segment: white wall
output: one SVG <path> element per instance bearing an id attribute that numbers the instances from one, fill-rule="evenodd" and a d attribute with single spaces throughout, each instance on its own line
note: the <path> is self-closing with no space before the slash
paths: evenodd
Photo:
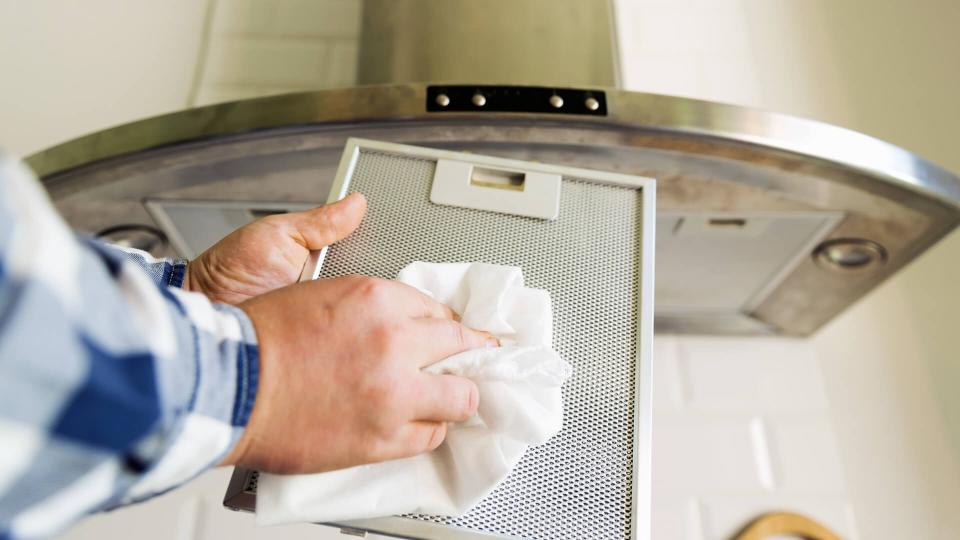
<path id="1" fill-rule="evenodd" d="M 48 0 L 27 1 L 3 0 L 0 4 L 0 129 L 0 147 L 19 155 L 25 155 L 63 141 L 113 125 L 165 112 L 183 109 L 188 101 L 202 33 L 206 3 L 193 0 L 96 0 L 79 2 Z"/>
<path id="2" fill-rule="evenodd" d="M 814 349 L 808 341 L 770 338 L 736 338 L 656 336 L 654 356 L 654 493 L 653 538 L 693 540 L 729 538 L 751 518 L 770 510 L 792 510 L 812 516 L 846 538 L 858 538 L 857 527 L 850 502 L 829 404 Z"/>
<path id="3" fill-rule="evenodd" d="M 23 156 L 64 141 L 117 124 L 195 106 L 250 97 L 354 84 L 358 37 L 361 1 L 357 0 L 163 0 L 91 0 L 78 2 L 64 0 L 0 1 L 0 147 Z"/>
<path id="4" fill-rule="evenodd" d="M 689 371 L 707 370 L 726 383 L 733 379 L 746 389 L 767 386 L 768 369 L 779 373 L 783 359 L 802 355 L 812 372 L 795 379 L 794 393 L 781 396 L 799 406 L 825 392 L 827 409 L 809 413 L 819 418 L 793 445 L 801 449 L 810 444 L 836 448 L 836 452 L 816 451 L 817 459 L 785 465 L 794 474 L 807 474 L 825 507 L 806 511 L 845 534 L 871 538 L 953 538 L 960 529 L 960 391 L 960 232 L 955 232 L 927 254 L 832 322 L 812 339 L 801 342 L 762 342 L 750 339 L 662 338 L 657 363 L 658 391 L 674 377 L 706 377 Z M 960 124 L 960 69 L 959 3 L 949 0 L 870 2 L 848 0 L 620 0 L 618 22 L 626 87 L 736 103 L 819 119 L 859 130 L 909 148 L 955 171 L 960 171 L 955 127 Z M 670 434 L 692 422 L 705 423 L 723 407 L 719 404 L 702 413 L 689 409 L 676 418 L 667 404 L 658 401 L 655 450 L 655 528 L 663 538 L 725 538 L 734 522 L 745 521 L 763 509 L 784 507 L 777 486 L 764 497 L 742 456 L 752 452 L 753 468 L 764 470 L 755 450 L 744 443 L 747 417 L 774 418 L 763 425 L 777 425 L 779 413 L 762 399 L 743 402 L 731 433 L 709 441 L 710 450 L 694 450 L 705 460 L 720 454 L 729 467 L 713 466 L 691 481 L 682 463 L 670 457 L 690 444 Z M 756 504 L 709 510 L 718 492 L 733 500 L 735 491 L 745 492 Z M 723 484 L 731 467 L 739 467 L 746 485 Z M 838 455 L 844 480 L 841 484 L 823 476 L 821 470 L 835 470 Z M 855 517 L 838 524 L 837 512 L 845 500 Z M 714 364 L 730 355 L 752 360 Z M 775 463 L 782 448 L 773 446 L 767 457 Z M 681 352 L 691 341 L 699 352 Z M 804 509 L 799 501 L 785 507 Z"/>

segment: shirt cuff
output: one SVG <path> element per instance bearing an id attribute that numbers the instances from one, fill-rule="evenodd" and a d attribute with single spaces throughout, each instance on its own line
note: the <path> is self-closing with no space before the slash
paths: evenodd
<path id="1" fill-rule="evenodd" d="M 173 259 L 169 261 L 170 267 L 169 273 L 166 277 L 166 285 L 171 287 L 182 288 L 186 275 L 187 268 L 189 263 L 186 259 Z"/>
<path id="2" fill-rule="evenodd" d="M 192 389 L 167 402 L 165 407 L 172 416 L 173 424 L 167 426 L 166 433 L 172 435 L 158 459 L 154 460 L 146 473 L 125 495 L 119 502 L 130 503 L 158 494 L 187 481 L 219 463 L 232 451 L 243 434 L 254 408 L 260 380 L 260 357 L 255 330 L 248 316 L 241 309 L 225 304 L 212 304 L 198 293 L 183 292 L 173 289 L 171 294 L 193 321 L 196 338 L 187 346 L 195 353 L 178 355 L 173 362 L 164 362 L 160 367 L 171 378 L 178 378 L 187 373 L 193 373 Z M 181 379 L 179 390 L 187 390 L 182 387 L 185 380 Z"/>
<path id="3" fill-rule="evenodd" d="M 254 326 L 248 316 L 242 309 L 226 304 L 215 304 L 218 310 L 228 312 L 236 317 L 240 327 L 241 339 L 238 344 L 237 359 L 237 387 L 231 424 L 240 428 L 246 427 L 253 409 L 259 384 L 260 370 L 260 362 L 259 347 Z M 232 449 L 232 444 L 227 453 Z"/>

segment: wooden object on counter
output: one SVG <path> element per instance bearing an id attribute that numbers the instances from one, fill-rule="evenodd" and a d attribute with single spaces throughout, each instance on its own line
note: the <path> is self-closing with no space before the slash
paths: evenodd
<path id="1" fill-rule="evenodd" d="M 754 519 L 732 538 L 732 540 L 762 540 L 777 535 L 794 535 L 807 540 L 841 540 L 841 537 L 826 527 L 808 517 L 793 512 L 770 512 L 762 515 Z"/>

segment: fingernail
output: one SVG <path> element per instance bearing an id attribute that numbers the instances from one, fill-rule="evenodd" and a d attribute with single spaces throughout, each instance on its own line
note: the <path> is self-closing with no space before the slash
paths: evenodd
<path id="1" fill-rule="evenodd" d="M 487 339 L 485 344 L 487 348 L 495 348 L 500 346 L 500 341 L 495 337 L 492 336 Z"/>

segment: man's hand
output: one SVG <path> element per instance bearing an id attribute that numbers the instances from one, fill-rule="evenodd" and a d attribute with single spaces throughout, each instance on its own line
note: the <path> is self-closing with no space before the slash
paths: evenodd
<path id="1" fill-rule="evenodd" d="M 240 305 L 255 325 L 261 352 L 261 378 L 254 408 L 244 435 L 224 462 L 276 473 L 318 472 L 408 456 L 435 449 L 446 435 L 446 422 L 467 420 L 478 408 L 478 391 L 473 382 L 462 377 L 422 373 L 421 368 L 467 349 L 498 345 L 494 337 L 462 326 L 450 309 L 409 286 L 396 282 L 357 276 L 300 283 L 256 297 Z"/>
<path id="2" fill-rule="evenodd" d="M 345 237 L 354 231 L 361 222 L 366 210 L 366 202 L 362 194 L 352 194 L 336 203 L 306 211 L 265 217 L 238 229 L 220 241 L 188 264 L 183 289 L 205 294 L 211 301 L 237 304 L 260 294 L 297 282 L 310 250 L 317 250 Z"/>

